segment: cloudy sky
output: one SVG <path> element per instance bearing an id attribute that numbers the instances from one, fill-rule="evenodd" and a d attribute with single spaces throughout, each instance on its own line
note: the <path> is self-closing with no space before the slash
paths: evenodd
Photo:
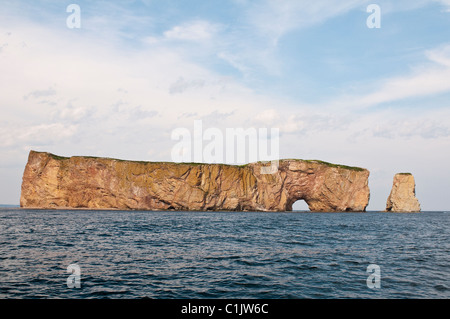
<path id="1" fill-rule="evenodd" d="M 22 173 L 30 150 L 46 151 L 65 156 L 86 155 L 150 161 L 171 160 L 171 151 L 176 143 L 170 135 L 175 128 L 193 129 L 195 120 L 202 120 L 204 128 L 275 128 L 280 128 L 280 158 L 316 159 L 370 169 L 371 196 L 369 210 L 384 210 L 395 172 L 411 172 L 415 175 L 417 195 L 423 210 L 449 210 L 450 189 L 450 0 L 385 1 L 221 0 L 63 1 L 59 0 L 23 1 L 1 0 L 0 9 L 0 204 L 19 204 Z M 81 28 L 68 28 L 66 7 L 73 3 L 80 6 Z M 369 28 L 367 6 L 377 4 L 381 9 L 381 28 Z"/>

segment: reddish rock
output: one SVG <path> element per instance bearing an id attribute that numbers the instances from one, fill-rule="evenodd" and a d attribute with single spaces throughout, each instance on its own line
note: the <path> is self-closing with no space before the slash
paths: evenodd
<path id="1" fill-rule="evenodd" d="M 420 212 L 421 210 L 419 202 L 415 195 L 415 181 L 413 175 L 409 173 L 399 173 L 394 176 L 393 186 L 390 194 L 387 201 L 386 207 L 386 211 L 393 212 Z"/>
<path id="2" fill-rule="evenodd" d="M 126 161 L 106 158 L 78 157 L 65 158 L 46 153 L 31 151 L 24 171 L 20 205 L 25 208 L 43 208 L 66 209 L 74 208 L 97 209 L 175 210 L 276 211 L 290 211 L 294 202 L 301 199 L 305 200 L 311 211 L 365 211 L 369 201 L 368 170 L 316 161 L 292 160 L 280 160 L 278 170 L 273 174 L 261 174 L 261 170 L 265 165 L 261 163 L 253 163 L 241 166 L 218 164 L 194 164 L 158 162 L 146 162 Z"/>

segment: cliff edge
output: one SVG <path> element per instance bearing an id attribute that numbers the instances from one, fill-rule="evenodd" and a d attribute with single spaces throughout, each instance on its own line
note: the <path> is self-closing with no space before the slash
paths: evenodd
<path id="1" fill-rule="evenodd" d="M 160 162 L 143 162 L 91 157 L 61 157 L 48 153 L 31 151 L 24 172 L 21 193 L 20 206 L 25 208 L 68 209 L 74 208 L 95 209 L 148 210 L 251 211 L 291 211 L 296 200 L 304 199 L 311 211 L 339 212 L 344 211 L 365 211 L 370 197 L 368 183 L 369 171 L 365 169 L 332 164 L 320 161 L 290 160 L 280 160 L 278 170 L 272 174 L 261 174 L 261 168 L 268 165 L 261 163 L 253 163 L 241 166 L 218 164 L 178 163 Z"/>

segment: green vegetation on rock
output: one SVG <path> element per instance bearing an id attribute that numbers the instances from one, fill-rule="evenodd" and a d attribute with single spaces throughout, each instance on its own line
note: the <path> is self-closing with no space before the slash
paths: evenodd
<path id="1" fill-rule="evenodd" d="M 49 156 L 56 160 L 64 160 L 69 159 L 68 157 L 64 157 L 56 155 L 51 153 L 47 153 Z"/>
<path id="2" fill-rule="evenodd" d="M 142 161 L 126 160 L 111 158 L 104 157 L 86 156 L 76 156 L 80 158 L 95 159 L 112 160 L 120 162 L 130 162 L 144 164 L 166 164 L 187 165 L 194 166 L 207 165 L 211 165 L 211 163 L 182 162 L 181 163 L 169 162 L 158 162 Z M 319 160 L 313 160 L 291 159 L 285 159 L 288 160 L 303 161 L 309 163 L 313 163 L 322 164 L 331 167 L 340 168 L 357 171 L 364 171 L 365 169 L 359 167 L 355 167 L 338 164 L 335 164 Z M 49 153 L 46 153 L 56 160 L 65 160 L 70 158 L 68 157 L 64 157 Z M 213 165 L 233 166 L 236 167 L 243 168 L 248 166 L 248 164 L 239 165 L 223 164 L 218 163 Z M 411 173 L 399 173 L 402 175 L 411 175 Z M 266 163 L 260 161 L 259 163 Z"/>
<path id="3" fill-rule="evenodd" d="M 335 164 L 319 160 L 305 160 L 303 161 L 317 163 L 326 165 L 330 167 L 340 168 L 352 170 L 359 171 L 364 171 L 364 169 L 359 167 L 355 167 L 338 164 Z"/>

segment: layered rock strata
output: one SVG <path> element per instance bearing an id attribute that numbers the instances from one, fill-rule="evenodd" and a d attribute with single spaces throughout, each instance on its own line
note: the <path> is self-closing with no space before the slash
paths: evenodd
<path id="1" fill-rule="evenodd" d="M 416 197 L 415 190 L 415 181 L 413 175 L 409 173 L 399 173 L 394 176 L 393 184 L 391 192 L 387 200 L 386 211 L 391 212 L 420 212 L 421 210 L 419 201 Z"/>
<path id="2" fill-rule="evenodd" d="M 241 166 L 218 164 L 208 164 L 128 161 L 104 158 L 84 157 L 61 157 L 48 153 L 31 151 L 24 171 L 20 203 L 22 208 L 70 209 L 74 208 L 87 209 L 219 211 L 290 211 L 295 201 L 303 199 L 307 203 L 311 211 L 339 212 L 344 211 L 365 211 L 369 201 L 368 170 L 360 168 L 337 165 L 319 161 L 291 160 L 281 160 L 277 169 L 271 174 L 261 174 L 267 163 L 253 163 Z"/>

